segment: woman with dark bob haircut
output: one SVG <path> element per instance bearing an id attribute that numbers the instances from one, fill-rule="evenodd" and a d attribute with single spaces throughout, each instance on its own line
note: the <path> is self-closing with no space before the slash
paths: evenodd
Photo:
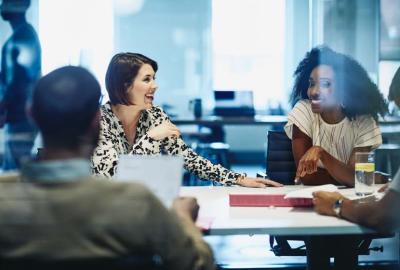
<path id="1" fill-rule="evenodd" d="M 291 97 L 291 102 L 294 107 L 288 116 L 288 122 L 285 126 L 286 133 L 292 140 L 293 155 L 297 166 L 296 180 L 305 184 L 314 185 L 330 183 L 349 186 L 354 186 L 354 174 L 355 152 L 368 152 L 378 147 L 382 142 L 380 130 L 377 124 L 378 114 L 383 116 L 387 111 L 387 105 L 381 93 L 360 64 L 350 57 L 336 52 L 327 47 L 323 46 L 312 49 L 299 64 L 294 73 L 295 81 Z"/>
<path id="2" fill-rule="evenodd" d="M 157 155 L 165 152 L 171 155 L 182 155 L 184 159 L 184 165 L 187 170 L 204 179 L 216 181 L 226 185 L 236 184 L 251 187 L 282 186 L 276 182 L 259 178 L 250 178 L 243 174 L 236 173 L 225 168 L 220 165 L 214 165 L 208 160 L 198 155 L 184 143 L 177 128 L 161 108 L 153 105 L 154 96 L 158 87 L 155 81 L 155 77 L 158 67 L 155 61 L 143 55 L 134 53 L 119 53 L 111 59 L 106 75 L 106 87 L 109 95 L 110 101 L 101 107 L 101 125 L 99 141 L 92 157 L 92 166 L 94 174 L 112 178 L 116 171 L 120 154 Z"/>

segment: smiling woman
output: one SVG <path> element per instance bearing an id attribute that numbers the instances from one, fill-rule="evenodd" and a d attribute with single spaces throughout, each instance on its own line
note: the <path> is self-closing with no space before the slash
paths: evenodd
<path id="1" fill-rule="evenodd" d="M 150 155 L 159 155 L 164 152 L 173 155 L 180 155 L 184 157 L 184 165 L 187 170 L 204 179 L 216 181 L 226 185 L 236 184 L 249 187 L 282 186 L 274 181 L 248 177 L 244 174 L 236 173 L 225 168 L 220 165 L 214 165 L 208 160 L 196 154 L 192 149 L 187 146 L 180 136 L 179 130 L 171 121 L 161 108 L 153 105 L 154 96 L 158 87 L 155 81 L 155 77 L 158 67 L 155 61 L 143 55 L 134 53 L 120 53 L 113 57 L 108 67 L 106 75 L 106 86 L 110 101 L 101 107 L 101 126 L 99 142 L 92 157 L 92 165 L 94 174 L 112 178 L 117 169 L 119 156 L 123 154 Z"/>
<path id="2" fill-rule="evenodd" d="M 336 52 L 327 47 L 318 47 L 311 50 L 300 63 L 295 72 L 295 82 L 292 94 L 292 103 L 294 107 L 288 116 L 288 122 L 285 127 L 286 134 L 292 139 L 293 154 L 297 167 L 296 178 L 305 184 L 310 184 L 314 185 L 328 183 L 340 184 L 350 186 L 354 186 L 354 158 L 355 152 L 368 152 L 378 147 L 382 142 L 381 134 L 376 121 L 378 114 L 384 115 L 387 111 L 387 105 L 377 87 L 368 76 L 366 71 L 353 59 L 345 55 Z"/>

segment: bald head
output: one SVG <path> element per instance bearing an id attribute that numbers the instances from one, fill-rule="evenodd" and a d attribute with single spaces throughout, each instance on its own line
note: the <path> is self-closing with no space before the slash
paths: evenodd
<path id="1" fill-rule="evenodd" d="M 45 147 L 51 146 L 54 147 L 79 147 L 82 143 L 82 139 L 89 133 L 99 109 L 99 101 L 101 94 L 100 86 L 94 76 L 85 69 L 80 67 L 67 66 L 53 71 L 39 80 L 33 92 L 32 111 L 32 115 L 43 136 Z M 94 132 L 98 134 L 98 129 Z"/>

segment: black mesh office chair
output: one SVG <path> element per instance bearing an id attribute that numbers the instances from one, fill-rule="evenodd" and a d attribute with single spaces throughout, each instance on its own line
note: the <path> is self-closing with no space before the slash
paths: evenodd
<path id="1" fill-rule="evenodd" d="M 292 145 L 291 141 L 287 136 L 284 131 L 268 131 L 267 136 L 267 148 L 266 165 L 266 169 L 267 173 L 270 178 L 279 182 L 286 185 L 293 185 L 296 172 L 296 167 L 292 151 Z"/>
<path id="2" fill-rule="evenodd" d="M 284 131 L 268 131 L 267 138 L 266 172 L 269 178 L 280 183 L 287 185 L 293 185 L 296 172 L 296 167 L 292 151 L 292 145 L 291 141 L 287 136 Z M 274 236 L 270 235 L 270 247 L 276 256 L 306 256 L 305 244 L 293 249 L 287 240 L 303 240 L 303 237 L 299 236 L 292 236 L 288 237 L 284 236 Z"/>
<path id="3" fill-rule="evenodd" d="M 270 179 L 286 185 L 293 185 L 296 172 L 296 167 L 292 151 L 292 143 L 284 131 L 268 131 L 267 136 L 266 173 Z M 305 256 L 306 254 L 305 245 L 301 245 L 300 247 L 292 248 L 287 240 L 301 240 L 305 239 L 301 236 L 270 236 L 270 247 L 276 256 Z M 392 235 L 371 234 L 364 237 L 358 247 L 358 255 L 369 255 L 370 250 L 378 251 L 382 251 L 384 247 L 377 247 L 371 248 L 369 247 L 372 240 L 376 238 L 386 238 L 394 236 Z"/>

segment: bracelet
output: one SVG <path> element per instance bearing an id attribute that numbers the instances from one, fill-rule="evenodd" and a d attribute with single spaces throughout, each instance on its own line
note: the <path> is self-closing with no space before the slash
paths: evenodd
<path id="1" fill-rule="evenodd" d="M 341 210 L 344 199 L 342 198 L 339 199 L 335 202 L 333 206 L 333 210 L 336 216 L 340 218 L 341 218 Z"/>

